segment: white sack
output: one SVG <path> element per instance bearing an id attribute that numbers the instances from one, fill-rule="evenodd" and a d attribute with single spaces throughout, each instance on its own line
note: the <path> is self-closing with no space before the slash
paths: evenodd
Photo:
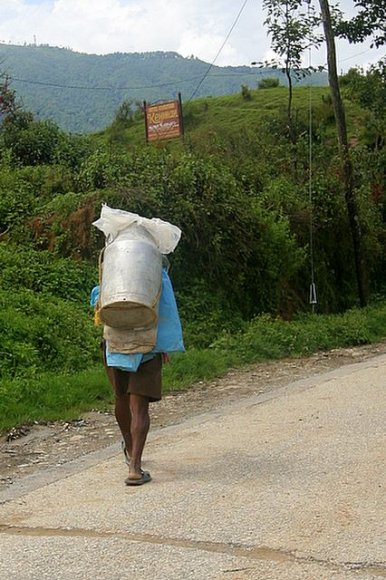
<path id="1" fill-rule="evenodd" d="M 152 237 L 159 251 L 163 254 L 169 254 L 176 248 L 181 236 L 181 230 L 176 226 L 170 223 L 157 218 L 150 219 L 142 217 L 137 214 L 118 209 L 114 209 L 104 204 L 102 207 L 100 218 L 92 224 L 105 234 L 107 243 L 111 243 L 116 238 L 119 233 L 124 231 L 129 233 L 132 226 L 135 231 L 134 226 L 142 226 Z"/>

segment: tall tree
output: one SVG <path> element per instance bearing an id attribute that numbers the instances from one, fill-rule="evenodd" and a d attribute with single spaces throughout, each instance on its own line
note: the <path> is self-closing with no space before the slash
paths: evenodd
<path id="1" fill-rule="evenodd" d="M 353 43 L 363 42 L 367 37 L 372 37 L 372 42 L 371 46 L 379 47 L 386 44 L 386 4 L 385 0 L 354 0 L 355 7 L 358 8 L 358 13 L 352 19 L 347 21 L 342 19 L 338 23 L 336 29 L 336 35 L 345 38 Z"/>
<path id="2" fill-rule="evenodd" d="M 19 108 L 16 101 L 16 95 L 15 91 L 11 90 L 9 84 L 9 79 L 5 75 L 4 79 L 0 83 L 0 115 L 3 116 L 11 115 L 15 115 Z"/>
<path id="3" fill-rule="evenodd" d="M 271 46 L 274 51 L 284 62 L 284 69 L 289 85 L 288 122 L 291 141 L 295 139 L 292 120 L 292 82 L 291 71 L 301 71 L 301 64 L 302 54 L 306 48 L 318 44 L 321 39 L 315 34 L 315 28 L 320 22 L 320 18 L 316 16 L 310 0 L 263 0 L 263 5 L 269 14 L 265 22 L 271 37 Z M 366 305 L 367 299 L 361 229 L 354 187 L 353 170 L 348 143 L 345 113 L 339 86 L 336 58 L 335 37 L 337 9 L 334 8 L 333 19 L 328 0 L 319 0 L 325 39 L 327 48 L 327 54 L 329 81 L 337 128 L 338 140 L 342 168 L 344 191 L 352 236 L 359 301 L 362 306 Z M 357 5 L 376 4 L 385 0 L 356 0 Z M 370 18 L 373 26 L 379 16 L 378 12 Z M 302 8 L 306 5 L 307 9 Z"/>
<path id="4" fill-rule="evenodd" d="M 361 229 L 357 204 L 354 188 L 353 169 L 348 142 L 345 112 L 340 90 L 337 69 L 335 40 L 329 3 L 328 0 L 319 0 L 322 16 L 322 20 L 327 50 L 327 55 L 329 82 L 333 107 L 337 126 L 337 133 L 342 167 L 344 190 L 351 231 L 352 235 L 357 283 L 359 300 L 361 306 L 366 305 L 367 299 L 367 295 L 365 281 L 365 273 Z"/>
<path id="5" fill-rule="evenodd" d="M 296 139 L 293 126 L 292 111 L 293 85 L 293 76 L 298 77 L 308 73 L 302 65 L 302 55 L 307 48 L 319 43 L 320 39 L 314 32 L 316 25 L 321 21 L 315 14 L 313 6 L 309 3 L 304 11 L 302 0 L 263 0 L 263 6 L 267 13 L 267 17 L 264 23 L 267 27 L 270 36 L 272 49 L 278 56 L 281 62 L 264 63 L 276 67 L 281 66 L 287 78 L 289 90 L 287 113 L 289 135 L 292 142 Z"/>
<path id="6" fill-rule="evenodd" d="M 349 95 L 350 99 L 357 102 L 370 113 L 366 126 L 367 144 L 375 150 L 380 150 L 386 147 L 386 57 L 378 62 L 370 66 L 365 70 L 358 68 L 351 68 L 346 75 L 340 78 L 340 82 L 343 87 L 344 83 L 345 94 Z"/>

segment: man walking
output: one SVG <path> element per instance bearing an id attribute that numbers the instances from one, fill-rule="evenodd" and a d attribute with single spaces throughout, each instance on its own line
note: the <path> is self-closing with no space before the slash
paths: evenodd
<path id="1" fill-rule="evenodd" d="M 104 344 L 104 363 L 107 375 L 114 391 L 115 399 L 115 415 L 123 440 L 123 449 L 130 472 L 125 480 L 126 485 L 139 486 L 152 480 L 149 472 L 142 469 L 142 456 L 150 425 L 149 404 L 160 400 L 162 396 L 162 362 L 168 362 L 169 358 L 167 354 L 152 354 L 144 355 L 143 361 L 136 372 L 124 371 L 114 367 L 107 366 L 106 359 L 106 350 Z"/>
<path id="2" fill-rule="evenodd" d="M 182 232 L 178 227 L 157 218 L 148 219 L 133 213 L 111 208 L 103 204 L 100 218 L 92 224 L 105 233 L 106 243 L 99 260 L 100 286 L 93 289 L 90 302 L 95 306 L 95 322 L 104 324 L 103 357 L 105 369 L 115 395 L 115 416 L 122 435 L 124 454 L 130 471 L 124 483 L 137 486 L 151 481 L 150 473 L 142 469 L 142 456 L 150 426 L 149 403 L 161 400 L 162 382 L 162 363 L 169 361 L 166 352 L 184 351 L 181 325 L 173 290 L 167 271 L 168 267 L 166 255 L 175 250 Z"/>

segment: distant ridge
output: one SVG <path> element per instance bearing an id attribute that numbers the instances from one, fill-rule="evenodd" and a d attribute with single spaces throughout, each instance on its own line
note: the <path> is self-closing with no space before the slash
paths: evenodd
<path id="1" fill-rule="evenodd" d="M 26 108 L 34 113 L 41 119 L 52 119 L 65 130 L 78 133 L 96 132 L 111 123 L 115 112 L 125 98 L 142 103 L 144 99 L 150 102 L 174 98 L 181 92 L 183 101 L 204 96 L 219 96 L 237 93 L 243 84 L 255 89 L 259 79 L 278 76 L 281 84 L 286 85 L 285 76 L 279 71 L 271 69 L 260 69 L 248 66 L 226 67 L 212 66 L 194 57 L 185 58 L 175 52 L 115 53 L 104 55 L 93 55 L 75 52 L 67 48 L 52 47 L 45 45 L 28 45 L 24 46 L 0 44 L 0 73 L 12 79 L 11 86 L 17 93 Z M 310 79 L 306 78 L 298 84 L 327 85 L 327 73 L 314 73 Z"/>

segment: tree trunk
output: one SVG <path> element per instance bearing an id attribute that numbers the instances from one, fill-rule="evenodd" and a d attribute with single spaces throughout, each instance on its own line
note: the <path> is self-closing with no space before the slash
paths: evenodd
<path id="1" fill-rule="evenodd" d="M 366 305 L 367 301 L 367 292 L 365 288 L 365 273 L 362 246 L 362 239 L 357 204 L 355 196 L 353 180 L 353 168 L 350 155 L 348 143 L 345 113 L 340 91 L 337 71 L 335 41 L 332 28 L 330 11 L 328 0 L 319 0 L 327 49 L 327 55 L 329 82 L 337 129 L 338 141 L 341 159 L 345 196 L 351 232 L 353 241 L 353 245 L 359 300 L 362 307 Z"/>
<path id="2" fill-rule="evenodd" d="M 291 72 L 288 66 L 286 65 L 285 73 L 287 77 L 288 83 L 288 90 L 289 90 L 288 94 L 287 117 L 289 136 L 292 144 L 296 143 L 296 137 L 295 139 L 292 115 L 293 88 L 292 80 L 291 76 Z"/>
<path id="3" fill-rule="evenodd" d="M 291 66 L 290 61 L 291 47 L 290 34 L 288 29 L 290 16 L 290 8 L 288 0 L 285 5 L 285 19 L 286 25 L 287 47 L 286 51 L 285 72 L 287 78 L 288 84 L 288 98 L 287 115 L 289 136 L 292 144 L 294 144 L 296 140 L 294 134 L 292 114 L 293 88 L 291 73 Z"/>

